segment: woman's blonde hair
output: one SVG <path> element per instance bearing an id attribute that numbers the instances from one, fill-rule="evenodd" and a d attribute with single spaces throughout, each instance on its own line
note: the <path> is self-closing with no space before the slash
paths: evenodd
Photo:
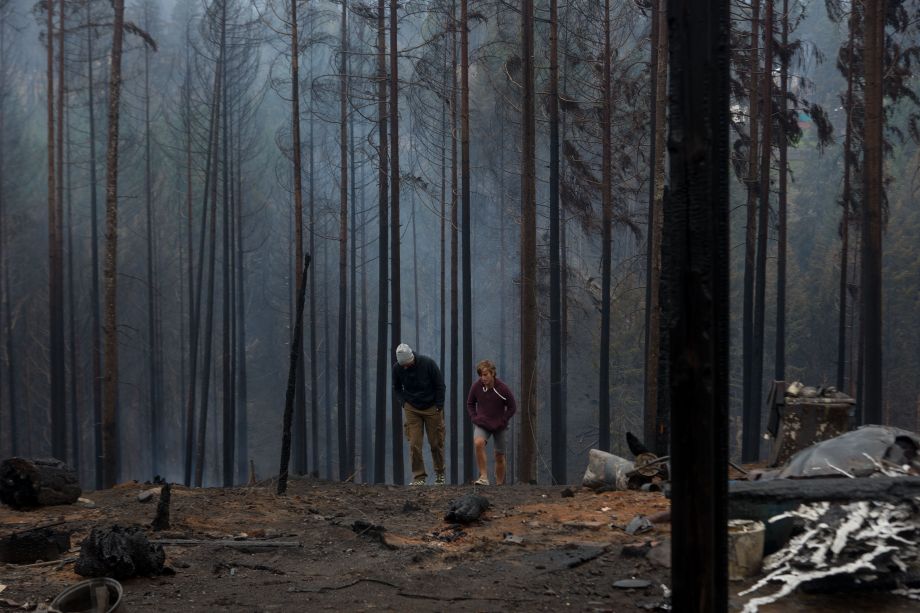
<path id="1" fill-rule="evenodd" d="M 496 376 L 496 368 L 494 363 L 490 360 L 486 359 L 479 362 L 476 366 L 476 371 L 478 375 L 482 375 L 483 371 L 490 371 L 493 377 Z"/>

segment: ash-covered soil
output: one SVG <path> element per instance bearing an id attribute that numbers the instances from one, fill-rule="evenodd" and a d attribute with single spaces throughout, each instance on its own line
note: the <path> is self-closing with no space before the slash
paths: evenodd
<path id="1" fill-rule="evenodd" d="M 571 488 L 572 496 L 562 496 L 565 487 L 513 485 L 476 488 L 492 505 L 479 521 L 465 526 L 443 521 L 450 502 L 474 490 L 473 486 L 386 486 L 328 482 L 304 478 L 291 480 L 287 496 L 275 495 L 273 482 L 254 487 L 193 489 L 172 486 L 171 529 L 149 534 L 151 539 L 195 539 L 204 544 L 165 545 L 166 564 L 175 574 L 122 580 L 127 611 L 296 611 L 321 610 L 504 611 L 562 610 L 633 611 L 660 610 L 669 583 L 669 524 L 657 522 L 650 531 L 632 536 L 623 529 L 637 515 L 650 516 L 670 508 L 662 494 L 631 491 L 597 493 L 578 487 Z M 84 493 L 96 507 L 80 504 L 20 511 L 0 506 L 0 535 L 35 526 L 64 522 L 55 528 L 72 529 L 72 548 L 61 563 L 38 566 L 0 565 L 0 601 L 43 607 L 63 589 L 83 579 L 73 571 L 80 544 L 94 525 L 149 525 L 155 514 L 157 497 L 139 503 L 137 495 L 153 486 L 131 482 L 106 491 Z M 648 587 L 614 587 L 615 582 L 626 579 L 647 580 Z M 208 542 L 237 539 L 233 545 Z"/>

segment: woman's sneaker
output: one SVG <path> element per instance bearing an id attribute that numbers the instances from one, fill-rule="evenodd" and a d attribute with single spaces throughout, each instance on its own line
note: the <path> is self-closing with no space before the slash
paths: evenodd
<path id="1" fill-rule="evenodd" d="M 481 477 L 475 481 L 474 485 L 484 486 L 488 486 L 490 484 L 488 478 L 486 477 Z"/>

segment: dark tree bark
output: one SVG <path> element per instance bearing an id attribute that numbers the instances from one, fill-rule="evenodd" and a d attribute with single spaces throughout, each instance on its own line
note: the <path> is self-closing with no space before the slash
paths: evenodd
<path id="1" fill-rule="evenodd" d="M 761 427 L 763 378 L 766 278 L 770 199 L 770 179 L 772 155 L 772 123 L 773 55 L 773 0 L 766 0 L 764 14 L 764 56 L 763 71 L 761 75 L 761 106 L 762 130 L 760 164 L 759 197 L 754 307 L 754 327 L 753 332 L 751 376 L 751 418 L 748 425 L 755 428 L 751 441 L 756 439 L 757 445 L 749 450 L 754 454 L 754 459 L 759 461 L 759 442 L 761 438 Z"/>
<path id="2" fill-rule="evenodd" d="M 219 120 L 223 112 L 221 91 L 223 84 L 225 57 L 225 22 L 222 21 L 220 50 L 215 68 L 215 87 L 212 108 L 213 115 L 212 124 L 214 129 L 212 145 L 213 149 L 210 184 L 210 206 L 208 264 L 208 284 L 206 304 L 206 316 L 203 337 L 205 341 L 202 369 L 201 392 L 201 406 L 199 414 L 196 448 L 195 486 L 202 487 L 208 414 L 213 336 L 213 329 L 217 227 L 217 204 L 218 194 L 217 186 L 219 162 L 220 133 L 218 129 Z"/>
<path id="3" fill-rule="evenodd" d="M 194 292 L 190 296 L 192 319 L 190 323 L 190 363 L 189 367 L 190 381 L 188 388 L 188 402 L 186 410 L 185 478 L 187 487 L 192 484 L 192 471 L 195 463 L 196 431 L 195 421 L 196 413 L 195 409 L 198 380 L 198 362 L 204 270 L 205 242 L 207 234 L 209 210 L 208 204 L 209 200 L 216 201 L 217 133 L 217 126 L 219 115 L 219 96 L 221 83 L 219 67 L 223 59 L 220 55 L 214 74 L 214 82 L 210 106 L 208 141 L 205 168 L 205 182 L 202 194 L 202 211 L 199 241 L 197 275 Z"/>
<path id="4" fill-rule="evenodd" d="M 70 427 L 70 449 L 71 465 L 76 473 L 80 475 L 82 436 L 80 425 L 79 383 L 81 379 L 78 357 L 76 325 L 76 310 L 73 256 L 74 252 L 73 231 L 73 194 L 72 171 L 73 165 L 71 156 L 72 146 L 72 126 L 68 110 L 64 122 L 67 131 L 66 178 L 67 252 L 67 284 L 68 348 L 70 383 L 69 387 Z"/>
<path id="5" fill-rule="evenodd" d="M 854 99 L 854 73 L 853 66 L 855 42 L 855 21 L 857 17 L 856 11 L 851 11 L 848 23 L 849 34 L 847 52 L 848 57 L 847 86 L 844 104 L 847 117 L 843 148 L 843 191 L 841 201 L 842 210 L 840 226 L 841 244 L 839 288 L 838 341 L 837 352 L 837 388 L 845 391 L 847 355 L 847 316 L 850 251 L 849 245 L 851 212 L 854 208 L 852 204 L 852 183 L 853 137 L 854 123 L 853 119 Z M 854 383 L 850 376 L 850 384 Z"/>
<path id="6" fill-rule="evenodd" d="M 160 370 L 157 348 L 159 343 L 157 335 L 157 291 L 155 255 L 155 237 L 153 211 L 150 106 L 150 49 L 145 46 L 144 51 L 144 199 L 146 243 L 147 327 L 147 351 L 148 389 L 151 467 L 151 475 L 160 474 L 160 401 L 158 395 L 158 382 Z M 147 25 L 145 4 L 145 28 Z"/>
<path id="7" fill-rule="evenodd" d="M 230 197 L 230 173 L 232 162 L 230 146 L 229 125 L 230 110 L 228 92 L 228 62 L 224 61 L 220 67 L 222 72 L 221 105 L 223 110 L 221 118 L 222 130 L 221 144 L 222 172 L 221 203 L 223 224 L 221 241 L 222 245 L 221 298 L 222 305 L 221 324 L 222 413 L 221 427 L 222 481 L 224 487 L 233 486 L 235 441 L 235 419 L 233 399 L 234 391 L 231 381 L 231 351 L 232 337 L 230 327 L 231 320 L 230 307 L 231 290 L 230 259 Z M 221 47 L 226 51 L 226 39 L 227 21 L 226 0 L 221 2 Z"/>
<path id="8" fill-rule="evenodd" d="M 311 464 L 315 474 L 319 475 L 319 422 L 317 344 L 316 337 L 317 331 L 315 274 L 309 277 L 310 286 L 309 290 L 310 298 L 310 382 L 311 420 L 310 443 L 312 451 L 311 456 Z M 310 119 L 308 152 L 309 150 L 309 253 L 315 253 L 315 187 L 314 172 L 315 168 L 314 143 L 314 133 L 313 98 L 311 93 L 309 101 L 309 113 Z M 313 71 L 312 64 L 309 72 L 312 83 Z M 314 20 L 311 20 L 311 36 L 312 38 Z"/>
<path id="9" fill-rule="evenodd" d="M 15 365 L 16 361 L 13 351 L 13 326 L 11 310 L 9 272 L 9 256 L 7 252 L 6 217 L 6 194 L 4 190 L 6 174 L 4 150 L 0 145 L 0 273 L 2 277 L 2 299 L 3 323 L 5 344 L 7 384 L 6 388 L 7 406 L 9 413 L 10 454 L 14 456 L 18 455 L 20 438 L 16 389 L 17 379 Z M 4 18 L 0 23 L 0 78 L 5 78 L 8 73 L 6 31 L 6 23 Z M 0 143 L 6 143 L 6 124 L 5 107 L 0 99 Z"/>
<path id="10" fill-rule="evenodd" d="M 864 345 L 862 401 L 864 424 L 882 424 L 883 397 L 882 376 L 882 211 L 884 198 L 883 171 L 883 65 L 885 38 L 885 0 L 865 4 L 864 53 L 865 87 L 864 164 L 863 233 L 861 267 L 862 322 L 861 329 Z"/>
<path id="11" fill-rule="evenodd" d="M 746 462 L 756 461 L 759 456 L 759 405 L 752 397 L 753 367 L 754 297 L 755 277 L 756 217 L 758 189 L 759 149 L 760 102 L 757 75 L 759 70 L 760 0 L 751 0 L 751 44 L 748 81 L 749 87 L 749 141 L 745 245 L 745 259 L 743 289 L 742 357 L 743 363 L 743 394 L 742 419 L 743 423 L 742 460 Z"/>
<path id="12" fill-rule="evenodd" d="M 296 378 L 298 369 L 297 364 L 303 353 L 297 349 L 301 346 L 298 341 L 302 340 L 303 316 L 305 301 L 305 287 L 311 258 L 309 254 L 305 254 L 302 272 L 298 285 L 301 289 L 297 296 L 296 318 L 294 324 L 294 335 L 290 354 L 288 380 L 286 391 L 285 410 L 284 408 L 280 465 L 277 488 L 276 492 L 280 495 L 286 494 L 291 447 L 291 427 L 293 418 Z"/>
<path id="13" fill-rule="evenodd" d="M 63 332 L 58 336 L 59 294 L 60 288 L 57 284 L 57 273 L 60 255 L 57 250 L 58 238 L 58 180 L 56 162 L 56 150 L 61 146 L 55 135 L 63 131 L 59 121 L 57 127 L 54 110 L 55 85 L 54 68 L 54 9 L 52 1 L 46 5 L 47 18 L 46 27 L 47 49 L 47 79 L 48 97 L 47 101 L 48 175 L 47 181 L 49 256 L 49 350 L 51 394 L 50 405 L 50 424 L 51 454 L 62 459 L 66 458 L 66 417 L 64 411 L 63 349 L 58 343 L 63 341 Z M 63 29 L 59 35 L 63 38 Z"/>
<path id="14" fill-rule="evenodd" d="M 236 415 L 237 475 L 238 482 L 245 482 L 248 453 L 248 395 L 246 359 L 245 297 L 244 274 L 245 267 L 244 256 L 245 252 L 242 229 L 243 185 L 242 176 L 242 138 L 238 137 L 236 141 L 237 150 L 236 155 L 237 164 L 236 181 L 235 231 L 236 263 L 235 273 L 236 277 L 235 287 L 236 291 L 236 342 L 237 356 L 236 369 L 239 379 L 236 387 L 238 399 Z"/>
<path id="15" fill-rule="evenodd" d="M 399 85 L 397 37 L 398 29 L 397 11 L 398 0 L 391 0 L 389 13 L 390 29 L 390 47 L 389 51 L 390 67 L 389 81 L 390 113 L 390 149 L 389 153 L 390 169 L 390 186 L 391 274 L 390 281 L 391 289 L 392 339 L 394 344 L 401 342 L 401 288 L 400 237 L 400 177 L 399 148 Z M 403 430 L 402 408 L 397 406 L 393 396 L 393 425 L 392 438 L 393 480 L 394 484 L 404 484 Z"/>
<path id="16" fill-rule="evenodd" d="M 377 58 L 378 116 L 378 312 L 376 371 L 375 460 L 374 483 L 381 483 L 385 482 L 385 470 L 388 381 L 390 357 L 387 340 L 388 294 L 388 231 L 389 227 L 388 202 L 388 131 L 386 63 L 385 13 L 385 0 L 378 0 L 377 9 Z M 394 407 L 394 415 L 397 411 L 398 407 Z"/>
<path id="17" fill-rule="evenodd" d="M 117 226 L 118 145 L 121 80 L 121 67 L 124 31 L 124 0 L 113 0 L 114 13 L 112 50 L 110 67 L 107 154 L 106 212 L 104 273 L 105 299 L 105 346 L 104 397 L 102 426 L 103 438 L 103 486 L 112 487 L 117 480 L 119 472 L 119 451 L 117 430 L 118 376 L 118 347 L 116 297 L 117 281 Z"/>
<path id="18" fill-rule="evenodd" d="M 299 30 L 297 2 L 293 0 L 290 4 L 291 60 L 291 106 L 292 156 L 293 164 L 292 173 L 294 185 L 294 208 L 295 262 L 300 262 L 303 257 L 303 208 L 302 185 L 302 154 L 300 125 Z M 296 408 L 295 413 L 296 418 L 294 439 L 295 453 L 295 472 L 303 474 L 307 469 L 307 435 L 305 397 L 306 399 L 304 360 L 300 358 L 295 395 Z M 301 278 L 295 271 L 295 292 L 298 296 L 302 288 L 296 285 Z M 302 339 L 298 351 L 303 355 Z M 315 361 L 315 355 L 310 362 Z"/>
<path id="19" fill-rule="evenodd" d="M 363 483 L 371 483 L 374 472 L 373 457 L 371 404 L 369 396 L 370 350 L 368 339 L 368 312 L 367 289 L 368 263 L 366 249 L 366 229 L 368 221 L 364 187 L 362 187 L 361 194 L 361 201 L 360 232 L 358 236 L 360 251 L 361 272 L 360 277 L 360 338 L 361 356 L 360 363 L 362 376 L 360 377 L 361 419 L 361 478 Z M 362 185 L 366 183 L 366 174 L 362 171 Z"/>
<path id="20" fill-rule="evenodd" d="M 92 288 L 91 292 L 92 342 L 92 364 L 94 467 L 94 480 L 96 489 L 103 488 L 102 409 L 102 365 L 99 275 L 98 201 L 97 196 L 96 137 L 93 67 L 93 41 L 94 33 L 92 28 L 87 28 L 87 83 L 89 138 L 90 206 L 91 254 L 92 270 L 91 274 Z M 90 21 L 90 3 L 86 3 L 86 21 Z"/>
<path id="21" fill-rule="evenodd" d="M 520 408 L 521 432 L 519 442 L 518 474 L 520 482 L 529 483 L 536 480 L 536 466 L 535 449 L 537 433 L 537 406 L 536 402 L 537 384 L 537 318 L 535 156 L 534 68 L 533 64 L 534 46 L 534 9 L 533 0 L 522 0 L 522 64 L 523 86 L 522 111 L 521 184 L 521 370 L 522 390 Z"/>
<path id="22" fill-rule="evenodd" d="M 340 51 L 340 115 L 339 128 L 340 162 L 339 194 L 340 198 L 338 260 L 338 306 L 337 321 L 338 325 L 337 348 L 337 400 L 339 479 L 343 481 L 349 478 L 349 465 L 347 432 L 348 428 L 347 417 L 350 409 L 346 386 L 347 378 L 347 299 L 348 275 L 347 270 L 348 236 L 348 96 L 347 63 L 348 48 L 347 33 L 347 0 L 343 0 L 342 7 Z"/>
<path id="23" fill-rule="evenodd" d="M 468 0 L 460 0 L 460 39 L 461 53 L 460 86 L 461 100 L 460 104 L 461 134 L 461 204 L 462 256 L 463 344 L 463 360 L 458 371 L 461 375 L 461 388 L 474 380 L 472 316 L 471 221 L 471 204 L 470 191 L 471 187 L 470 166 L 469 83 L 469 69 Z M 463 419 L 464 480 L 471 480 L 473 476 L 474 461 L 473 457 L 472 424 L 469 419 Z"/>
<path id="24" fill-rule="evenodd" d="M 781 106 L 778 113 L 782 119 L 779 123 L 779 171 L 777 225 L 777 275 L 775 356 L 774 379 L 778 381 L 785 381 L 785 343 L 787 244 L 787 190 L 788 168 L 788 138 L 786 130 L 786 124 L 789 66 L 789 45 L 788 41 L 789 25 L 788 0 L 784 0 L 781 16 L 780 91 Z M 842 385 L 838 389 L 843 390 Z"/>
<path id="25" fill-rule="evenodd" d="M 331 388 L 332 380 L 330 362 L 331 347 L 330 334 L 330 307 L 329 303 L 330 285 L 330 267 L 329 240 L 322 244 L 323 265 L 320 269 L 324 271 L 323 312 L 323 345 L 324 349 L 323 356 L 323 371 L 326 375 L 323 379 L 325 412 L 323 416 L 324 428 L 324 443 L 325 477 L 328 481 L 333 479 L 333 450 L 334 446 L 333 429 L 333 408 Z"/>
<path id="26" fill-rule="evenodd" d="M 603 21 L 604 37 L 601 114 L 602 150 L 602 271 L 601 318 L 599 372 L 598 449 L 605 451 L 610 451 L 610 392 L 609 387 L 610 361 L 611 279 L 612 205 L 612 195 L 611 104 L 610 56 L 612 52 L 610 42 L 610 1 L 605 0 Z"/>
<path id="27" fill-rule="evenodd" d="M 452 70 L 450 96 L 451 118 L 451 192 L 450 215 L 451 234 L 450 253 L 450 346 L 449 402 L 451 413 L 451 460 L 450 467 L 452 483 L 458 484 L 464 481 L 459 472 L 460 464 L 460 448 L 459 431 L 461 427 L 460 419 L 465 419 L 465 412 L 462 407 L 465 397 L 460 386 L 459 306 L 459 278 L 458 274 L 459 252 L 458 198 L 459 192 L 458 147 L 458 136 L 459 93 L 456 70 Z M 451 2 L 451 42 L 452 66 L 457 66 L 459 53 L 457 35 L 456 0 Z"/>
<path id="28" fill-rule="evenodd" d="M 663 435 L 667 426 L 659 411 L 659 367 L 661 338 L 660 329 L 661 323 L 660 292 L 662 213 L 663 206 L 667 115 L 667 96 L 668 44 L 666 0 L 654 0 L 652 7 L 652 77 L 654 81 L 652 89 L 652 110 L 650 156 L 652 163 L 648 225 L 648 257 L 646 305 L 646 338 L 644 434 L 646 443 L 654 446 L 654 451 L 661 456 L 667 454 L 667 448 L 660 448 L 656 441 L 667 439 Z"/>
<path id="29" fill-rule="evenodd" d="M 356 454 L 357 402 L 357 354 L 358 318 L 357 309 L 358 265 L 357 238 L 358 223 L 357 208 L 357 172 L 355 158 L 354 114 L 349 114 L 348 126 L 349 132 L 349 163 L 351 167 L 350 180 L 350 215 L 351 221 L 349 230 L 350 238 L 350 302 L 352 306 L 349 315 L 347 389 L 348 387 L 347 444 L 348 473 L 353 479 L 357 476 L 355 469 L 357 458 Z M 362 482 L 366 482 L 364 471 L 364 457 L 362 448 L 362 460 L 361 464 Z M 351 74 L 350 61 L 346 65 L 346 75 Z"/>
<path id="30" fill-rule="evenodd" d="M 551 461 L 553 482 L 559 484 L 567 483 L 566 456 L 566 444 L 567 434 L 565 409 L 562 404 L 561 345 L 561 300 L 559 238 L 560 229 L 559 218 L 559 111 L 558 20 L 557 0 L 550 0 L 550 67 L 548 101 L 548 117 L 550 132 L 550 177 L 549 182 L 550 246 L 550 404 L 551 426 Z"/>
<path id="31" fill-rule="evenodd" d="M 668 249 L 663 263 L 668 347 L 667 364 L 671 398 L 681 403 L 672 409 L 672 517 L 674 537 L 672 544 L 672 607 L 680 612 L 727 612 L 727 496 L 729 289 L 728 251 L 729 207 L 728 171 L 729 81 L 729 8 L 727 0 L 694 1 L 669 0 L 670 117 L 669 121 L 670 191 L 664 213 L 664 232 Z"/>

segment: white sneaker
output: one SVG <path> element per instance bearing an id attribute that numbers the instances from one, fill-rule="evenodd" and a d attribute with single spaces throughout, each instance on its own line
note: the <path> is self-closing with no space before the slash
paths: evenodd
<path id="1" fill-rule="evenodd" d="M 481 477 L 475 481 L 474 485 L 486 486 L 490 485 L 490 483 L 487 477 Z"/>

